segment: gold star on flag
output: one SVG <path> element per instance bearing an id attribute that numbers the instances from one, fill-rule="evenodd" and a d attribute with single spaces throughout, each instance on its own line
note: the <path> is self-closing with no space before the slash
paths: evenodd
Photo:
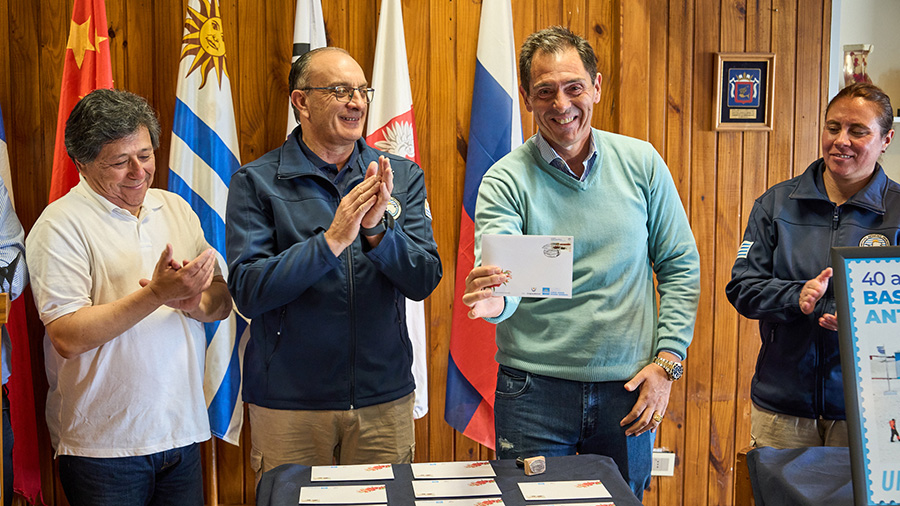
<path id="1" fill-rule="evenodd" d="M 67 45 L 67 49 L 72 49 L 77 67 L 80 69 L 82 65 L 86 51 L 97 51 L 96 47 L 92 43 L 92 39 L 98 44 L 107 38 L 96 35 L 91 36 L 90 31 L 91 18 L 89 17 L 84 23 L 79 24 L 72 20 Z"/>

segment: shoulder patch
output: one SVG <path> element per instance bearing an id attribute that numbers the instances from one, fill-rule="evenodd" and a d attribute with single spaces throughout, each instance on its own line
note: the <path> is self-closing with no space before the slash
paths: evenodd
<path id="1" fill-rule="evenodd" d="M 387 205 L 386 211 L 396 220 L 398 219 L 402 211 L 401 206 L 399 202 L 395 197 L 391 197 Z"/>
<path id="2" fill-rule="evenodd" d="M 890 246 L 890 241 L 885 235 L 876 233 L 866 234 L 860 241 L 859 244 L 860 247 L 871 247 Z"/>
<path id="3" fill-rule="evenodd" d="M 432 220 L 432 214 L 428 200 L 426 199 L 424 203 L 424 212 L 426 217 L 430 220 Z"/>
<path id="4" fill-rule="evenodd" d="M 753 241 L 743 241 L 738 251 L 737 255 L 737 259 L 743 259 L 747 258 L 750 249 L 754 243 Z"/>

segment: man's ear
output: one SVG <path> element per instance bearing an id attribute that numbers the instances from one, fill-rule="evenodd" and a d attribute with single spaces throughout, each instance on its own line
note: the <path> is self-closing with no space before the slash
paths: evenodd
<path id="1" fill-rule="evenodd" d="M 308 96 L 304 91 L 295 89 L 291 92 L 290 99 L 293 106 L 299 113 L 301 117 L 308 117 Z"/>
<path id="2" fill-rule="evenodd" d="M 519 89 L 520 96 L 521 95 L 527 111 L 529 112 L 533 112 L 528 93 L 520 84 Z"/>

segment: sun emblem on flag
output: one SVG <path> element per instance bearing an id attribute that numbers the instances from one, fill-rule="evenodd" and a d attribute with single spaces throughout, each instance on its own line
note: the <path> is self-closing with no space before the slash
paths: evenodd
<path id="1" fill-rule="evenodd" d="M 214 69 L 221 89 L 223 75 L 228 76 L 226 64 L 225 47 L 222 21 L 220 15 L 220 9 L 215 0 L 200 0 L 200 13 L 188 6 L 188 15 L 183 26 L 187 32 L 183 38 L 183 47 L 181 57 L 183 59 L 189 56 L 194 56 L 193 62 L 185 77 L 189 75 L 199 68 L 202 75 L 201 90 L 205 85 L 210 71 Z"/>
<path id="2" fill-rule="evenodd" d="M 401 121 L 393 124 L 393 129 L 391 125 L 386 126 L 384 130 L 384 140 L 375 142 L 375 148 L 400 156 L 411 158 L 415 158 L 415 148 L 413 128 L 412 123 L 405 121 Z"/>

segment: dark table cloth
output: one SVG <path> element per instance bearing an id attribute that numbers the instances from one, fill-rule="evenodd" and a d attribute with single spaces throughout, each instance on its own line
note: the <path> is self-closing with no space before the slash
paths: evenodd
<path id="1" fill-rule="evenodd" d="M 516 483 L 532 481 L 559 481 L 599 479 L 611 494 L 616 506 L 641 506 L 640 502 L 636 499 L 611 458 L 598 455 L 580 455 L 547 458 L 547 471 L 541 475 L 525 476 L 522 469 L 516 467 L 514 460 L 491 460 L 496 475 L 495 479 L 502 493 L 502 498 L 506 506 L 524 506 L 526 503 Z M 298 504 L 301 486 L 310 486 L 310 467 L 294 464 L 286 464 L 264 473 L 257 490 L 257 506 L 294 506 Z M 388 504 L 392 506 L 415 505 L 415 499 L 412 485 L 413 475 L 409 464 L 393 465 L 394 480 L 385 481 L 345 482 L 329 482 L 329 484 L 340 485 L 385 483 L 387 492 Z M 324 482 L 316 482 L 316 486 L 324 486 Z M 586 502 L 582 499 L 571 502 Z"/>
<path id="2" fill-rule="evenodd" d="M 776 449 L 762 446 L 747 453 L 747 464 L 757 506 L 803 506 L 808 505 L 853 506 L 853 498 L 849 449 L 845 447 L 817 447 L 793 449 Z"/>

